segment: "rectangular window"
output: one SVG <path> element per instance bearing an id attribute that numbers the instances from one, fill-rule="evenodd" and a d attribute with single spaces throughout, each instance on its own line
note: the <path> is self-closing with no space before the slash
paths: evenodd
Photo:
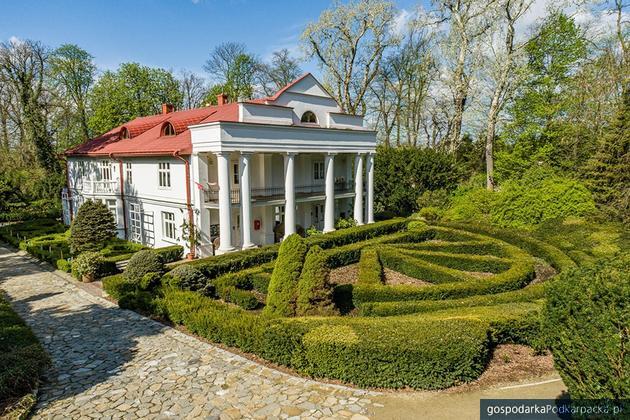
<path id="1" fill-rule="evenodd" d="M 171 186 L 170 163 L 166 162 L 163 162 L 159 163 L 159 187 L 166 188 L 170 188 Z"/>
<path id="2" fill-rule="evenodd" d="M 175 217 L 174 213 L 166 212 L 162 212 L 162 219 L 163 237 L 169 239 L 176 240 L 176 234 Z"/>
<path id="3" fill-rule="evenodd" d="M 108 199 L 105 203 L 112 214 L 113 214 L 116 225 L 118 225 L 117 203 L 116 200 Z"/>
<path id="4" fill-rule="evenodd" d="M 111 170 L 111 166 L 109 162 L 109 161 L 104 160 L 99 162 L 99 175 L 101 180 L 104 181 L 111 181 L 112 177 Z"/>
<path id="5" fill-rule="evenodd" d="M 131 233 L 130 240 L 138 243 L 142 243 L 142 225 L 140 208 L 139 204 L 135 203 L 130 203 L 130 221 Z"/>
<path id="6" fill-rule="evenodd" d="M 234 163 L 233 166 L 233 183 L 234 185 L 238 185 L 239 183 L 239 165 L 238 163 Z"/>
<path id="7" fill-rule="evenodd" d="M 324 180 L 324 162 L 320 161 L 318 162 L 314 162 L 313 167 L 314 168 L 313 175 L 313 179 L 316 180 Z"/>
<path id="8" fill-rule="evenodd" d="M 125 178 L 127 183 L 129 184 L 133 184 L 132 169 L 132 164 L 130 163 L 126 163 L 126 174 Z"/>

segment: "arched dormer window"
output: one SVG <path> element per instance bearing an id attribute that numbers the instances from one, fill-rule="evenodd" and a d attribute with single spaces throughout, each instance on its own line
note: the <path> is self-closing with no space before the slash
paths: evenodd
<path id="1" fill-rule="evenodd" d="M 164 124 L 162 128 L 162 136 L 175 136 L 176 134 L 175 130 L 172 124 L 168 122 Z"/>
<path id="2" fill-rule="evenodd" d="M 316 124 L 317 123 L 317 119 L 315 114 L 311 111 L 307 111 L 305 112 L 304 112 L 301 118 L 301 122 L 304 123 L 312 123 Z"/>
<path id="3" fill-rule="evenodd" d="M 130 134 L 128 129 L 125 127 L 123 127 L 120 131 L 120 138 L 123 139 L 128 139 L 130 138 Z"/>

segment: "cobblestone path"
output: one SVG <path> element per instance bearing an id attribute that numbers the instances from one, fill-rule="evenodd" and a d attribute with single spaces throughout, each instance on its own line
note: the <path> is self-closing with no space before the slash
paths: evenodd
<path id="1" fill-rule="evenodd" d="M 109 302 L 83 291 L 45 265 L 0 246 L 0 288 L 6 292 L 20 316 L 30 325 L 53 359 L 54 365 L 41 387 L 35 418 L 67 419 L 72 418 L 226 418 L 342 418 L 363 419 L 368 410 L 383 405 L 372 402 L 378 393 L 325 384 L 281 373 L 198 340 L 130 311 L 119 309 Z"/>

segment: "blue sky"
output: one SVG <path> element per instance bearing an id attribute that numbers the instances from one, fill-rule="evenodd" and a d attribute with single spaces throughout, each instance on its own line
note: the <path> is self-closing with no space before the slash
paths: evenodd
<path id="1" fill-rule="evenodd" d="M 52 47 L 74 42 L 91 53 L 100 69 L 115 69 L 121 62 L 134 61 L 151 66 L 157 66 L 175 70 L 188 69 L 203 75 L 202 67 L 211 48 L 225 41 L 245 42 L 250 51 L 265 59 L 275 50 L 285 48 L 297 51 L 301 31 L 308 22 L 317 19 L 322 10 L 331 6 L 331 0 L 93 0 L 0 0 L 0 40 L 6 41 L 13 37 L 38 40 Z M 399 8 L 411 10 L 419 2 L 411 0 L 396 1 Z M 316 65 L 312 62 L 303 64 L 304 70 L 318 73 Z"/>

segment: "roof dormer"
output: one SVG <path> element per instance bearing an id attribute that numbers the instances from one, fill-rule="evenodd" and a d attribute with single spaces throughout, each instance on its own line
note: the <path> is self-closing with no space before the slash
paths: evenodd
<path id="1" fill-rule="evenodd" d="M 175 136 L 176 132 L 174 126 L 169 122 L 165 122 L 162 127 L 161 132 L 161 136 L 164 137 L 171 136 Z"/>

